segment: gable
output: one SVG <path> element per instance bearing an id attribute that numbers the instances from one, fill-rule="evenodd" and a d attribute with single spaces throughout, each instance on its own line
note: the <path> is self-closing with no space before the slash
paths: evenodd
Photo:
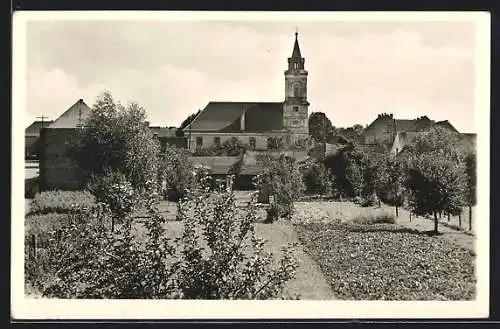
<path id="1" fill-rule="evenodd" d="M 25 129 L 25 135 L 28 136 L 39 136 L 40 130 L 42 127 L 45 128 L 49 126 L 54 121 L 34 121 L 32 124 Z"/>
<path id="2" fill-rule="evenodd" d="M 80 124 L 81 124 L 90 116 L 91 110 L 84 101 L 81 99 L 75 103 L 67 110 L 52 123 L 49 127 L 58 129 L 65 128 L 76 128 Z"/>

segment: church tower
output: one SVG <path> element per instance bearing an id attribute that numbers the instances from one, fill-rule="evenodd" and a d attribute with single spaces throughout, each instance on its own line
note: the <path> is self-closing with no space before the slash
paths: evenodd
<path id="1" fill-rule="evenodd" d="M 308 109 L 309 103 L 307 100 L 307 79 L 308 73 L 304 68 L 305 59 L 301 55 L 298 39 L 298 34 L 296 31 L 295 36 L 295 41 L 292 56 L 288 60 L 288 69 L 284 72 L 285 76 L 285 100 L 283 104 L 283 125 L 291 134 L 291 141 L 308 137 Z"/>

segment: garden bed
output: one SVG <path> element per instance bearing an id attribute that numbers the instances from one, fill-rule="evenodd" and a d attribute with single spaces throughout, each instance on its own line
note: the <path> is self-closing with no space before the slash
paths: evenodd
<path id="1" fill-rule="evenodd" d="M 433 237 L 414 230 L 391 224 L 380 224 L 366 225 L 311 223 L 296 225 L 297 234 L 306 251 L 315 259 L 332 288 L 334 293 L 339 299 L 352 300 L 471 300 L 475 298 L 476 279 L 474 272 L 475 257 L 471 251 L 459 247 L 440 237 Z"/>

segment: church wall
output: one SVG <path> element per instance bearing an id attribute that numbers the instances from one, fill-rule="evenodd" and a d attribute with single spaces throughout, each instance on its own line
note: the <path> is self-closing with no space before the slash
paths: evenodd
<path id="1" fill-rule="evenodd" d="M 250 137 L 254 137 L 256 141 L 256 150 L 267 150 L 267 142 L 269 137 L 279 137 L 285 135 L 281 132 L 252 133 L 233 133 L 235 134 L 227 133 L 201 133 L 191 132 L 191 140 L 189 145 L 191 145 L 191 150 L 194 151 L 196 147 L 196 137 L 203 137 L 203 148 L 209 147 L 214 145 L 214 138 L 219 136 L 222 143 L 235 137 L 236 138 L 245 144 L 250 144 Z M 189 142 L 189 136 L 187 136 L 188 140 Z"/>

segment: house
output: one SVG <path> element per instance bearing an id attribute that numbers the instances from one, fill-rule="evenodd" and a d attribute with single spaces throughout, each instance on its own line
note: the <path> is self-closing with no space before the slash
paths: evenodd
<path id="1" fill-rule="evenodd" d="M 36 145 L 40 135 L 40 130 L 50 125 L 54 121 L 35 121 L 25 129 L 25 159 L 31 159 L 38 158 L 38 151 Z"/>
<path id="2" fill-rule="evenodd" d="M 68 141 L 77 129 L 82 128 L 84 122 L 91 112 L 90 107 L 81 99 L 80 99 L 72 105 L 47 127 L 41 130 L 40 138 L 41 148 L 39 164 L 40 182 L 40 190 L 57 189 L 68 190 L 72 190 L 81 188 L 82 182 L 78 168 L 76 164 L 68 158 L 67 154 L 68 146 Z"/>
<path id="3" fill-rule="evenodd" d="M 198 114 L 188 126 L 183 129 L 188 141 L 188 149 L 193 152 L 198 149 L 220 144 L 235 137 L 255 150 L 267 150 L 273 148 L 273 139 L 282 138 L 288 146 L 300 140 L 308 139 L 308 111 L 309 103 L 307 99 L 307 81 L 308 73 L 304 67 L 305 60 L 301 54 L 297 33 L 295 33 L 295 40 L 292 54 L 288 61 L 288 66 L 284 73 L 285 77 L 285 90 L 284 101 L 272 102 L 246 102 L 242 101 L 226 102 L 211 101 Z"/>
<path id="4" fill-rule="evenodd" d="M 187 148 L 187 139 L 183 136 L 184 134 L 182 130 L 175 127 L 168 127 L 152 126 L 148 126 L 153 133 L 155 137 L 159 140 L 161 147 L 162 151 L 164 151 L 167 145 L 173 146 L 179 148 Z"/>

